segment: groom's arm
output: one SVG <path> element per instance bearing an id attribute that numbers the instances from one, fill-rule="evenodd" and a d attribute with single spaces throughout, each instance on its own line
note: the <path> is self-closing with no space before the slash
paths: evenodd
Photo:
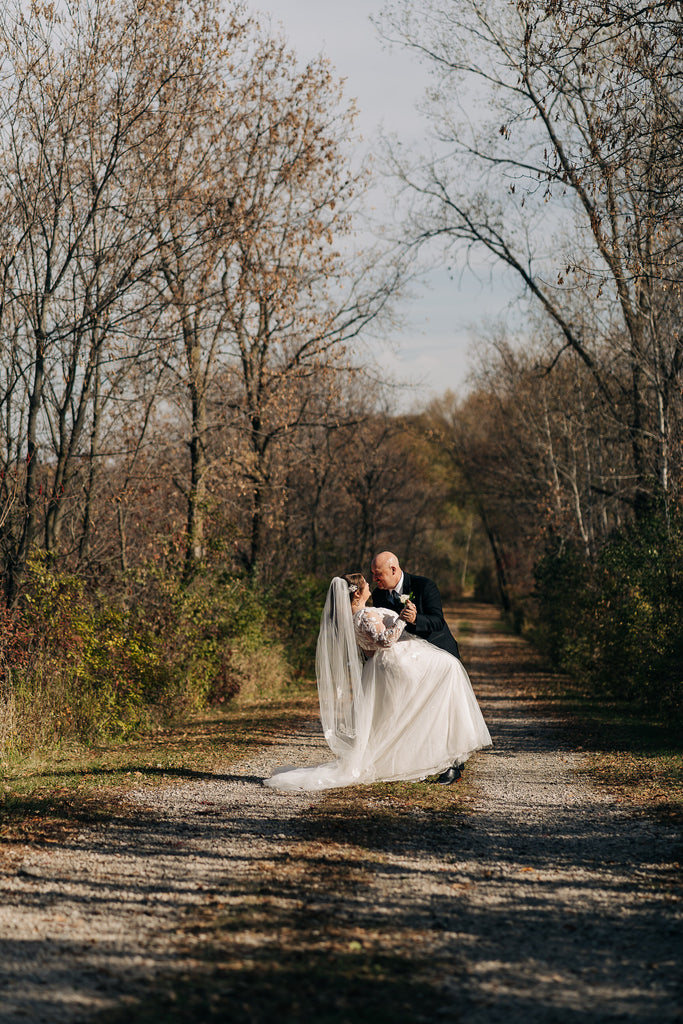
<path id="1" fill-rule="evenodd" d="M 411 632 L 426 633 L 439 632 L 445 628 L 445 622 L 439 590 L 433 581 L 425 579 L 420 597 L 420 604 L 421 610 L 417 613 L 414 625 L 408 627 Z"/>

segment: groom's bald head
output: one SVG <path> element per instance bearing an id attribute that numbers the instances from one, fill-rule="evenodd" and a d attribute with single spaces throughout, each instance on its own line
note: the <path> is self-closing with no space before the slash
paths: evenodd
<path id="1" fill-rule="evenodd" d="M 388 590 L 394 589 L 401 577 L 401 571 L 398 559 L 392 552 L 385 551 L 376 555 L 373 560 L 371 566 L 372 575 L 375 582 L 381 589 Z"/>

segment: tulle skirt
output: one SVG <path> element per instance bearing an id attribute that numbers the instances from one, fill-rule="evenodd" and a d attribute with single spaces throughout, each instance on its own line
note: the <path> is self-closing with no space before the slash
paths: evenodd
<path id="1" fill-rule="evenodd" d="M 458 659 L 423 640 L 404 634 L 405 638 L 386 650 L 378 650 L 365 664 L 362 677 L 363 699 L 356 715 L 356 736 L 335 760 L 305 768 L 280 768 L 264 784 L 282 790 L 317 790 L 378 781 L 419 780 L 442 771 L 451 765 L 464 763 L 474 751 L 491 745 L 491 739 L 466 671 Z"/>

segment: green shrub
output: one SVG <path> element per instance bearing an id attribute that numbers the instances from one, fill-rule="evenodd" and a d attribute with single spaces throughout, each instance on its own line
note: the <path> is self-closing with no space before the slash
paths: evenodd
<path id="1" fill-rule="evenodd" d="M 36 559 L 30 566 L 29 589 L 20 612 L 14 614 L 15 624 L 20 622 L 26 641 L 20 657 L 16 650 L 12 662 L 5 665 L 5 691 L 12 694 L 19 733 L 44 743 L 71 736 L 84 740 L 98 740 L 137 731 L 150 723 L 156 698 L 163 689 L 166 675 L 161 658 L 161 646 L 156 636 L 136 625 L 130 612 L 106 603 L 96 602 L 85 593 L 83 582 L 77 577 L 52 570 Z"/>
<path id="2" fill-rule="evenodd" d="M 315 644 L 327 582 L 307 578 L 285 581 L 265 595 L 253 580 L 224 572 L 204 570 L 189 585 L 177 574 L 154 567 L 125 575 L 115 592 L 89 592 L 80 577 L 59 571 L 38 558 L 31 565 L 22 608 L 0 613 L 0 757 L 68 739 L 93 742 L 142 732 L 161 721 L 191 715 L 211 704 L 279 693 L 295 675 L 313 675 Z"/>
<path id="3" fill-rule="evenodd" d="M 571 549 L 541 559 L 536 570 L 537 613 L 534 638 L 555 664 L 570 671 L 577 679 L 583 679 L 592 693 L 625 700 L 666 713 L 680 713 L 683 690 L 683 522 L 680 514 L 669 524 L 663 515 L 654 513 L 613 537 L 592 564 Z"/>
<path id="4" fill-rule="evenodd" d="M 163 648 L 163 658 L 173 683 L 176 709 L 182 708 L 185 712 L 199 709 L 209 703 L 223 702 L 242 694 L 275 692 L 287 683 L 291 673 L 279 623 L 258 588 L 249 580 L 229 574 L 204 571 L 187 585 L 178 577 L 155 574 L 146 580 L 147 606 L 138 605 L 138 614 L 159 637 Z"/>
<path id="5" fill-rule="evenodd" d="M 273 621 L 286 648 L 288 657 L 296 674 L 300 676 L 313 677 L 315 673 L 315 651 L 321 616 L 330 580 L 308 575 L 297 575 L 281 581 L 277 587 L 270 590 L 267 600 Z"/>

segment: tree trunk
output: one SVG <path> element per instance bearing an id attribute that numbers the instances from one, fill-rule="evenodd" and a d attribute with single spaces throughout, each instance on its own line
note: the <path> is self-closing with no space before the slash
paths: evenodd
<path id="1" fill-rule="evenodd" d="M 189 385 L 191 401 L 190 476 L 190 487 L 188 495 L 187 526 L 187 540 L 185 564 L 185 579 L 190 580 L 205 556 L 204 533 L 206 506 L 206 459 L 205 444 L 206 422 L 206 397 L 201 375 L 201 347 L 192 326 L 185 324 L 184 329 L 189 371 Z"/>
<path id="2" fill-rule="evenodd" d="M 90 550 L 92 506 L 98 472 L 100 409 L 100 368 L 99 360 L 95 368 L 92 404 L 92 425 L 90 441 L 90 454 L 88 472 L 88 477 L 85 487 L 85 504 L 82 530 L 79 545 L 79 566 L 88 561 Z"/>
<path id="3" fill-rule="evenodd" d="M 20 540 L 14 558 L 9 561 L 5 582 L 6 603 L 11 607 L 16 601 L 22 579 L 35 537 L 36 529 L 36 484 L 38 468 L 37 455 L 37 429 L 39 412 L 42 402 L 44 383 L 46 336 L 42 327 L 35 332 L 36 347 L 32 390 L 29 399 L 29 409 L 27 421 L 27 446 L 25 488 L 25 505 L 24 522 Z M 47 303 L 44 299 L 41 320 L 45 319 Z"/>

